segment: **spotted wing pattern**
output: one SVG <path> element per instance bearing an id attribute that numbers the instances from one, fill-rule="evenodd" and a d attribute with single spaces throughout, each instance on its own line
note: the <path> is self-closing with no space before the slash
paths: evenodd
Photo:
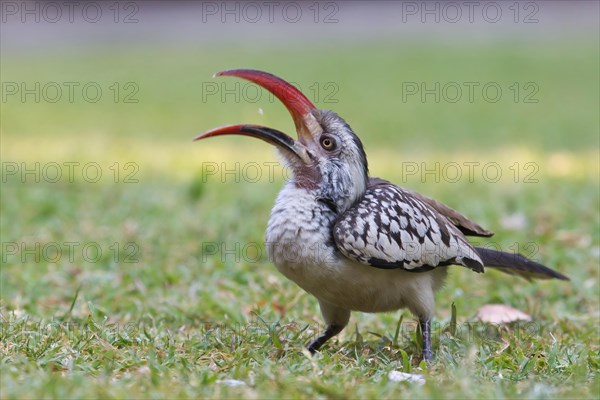
<path id="1" fill-rule="evenodd" d="M 400 268 L 408 271 L 421 272 L 440 266 L 455 264 L 463 265 L 477 272 L 483 272 L 483 263 L 474 248 L 468 243 L 460 230 L 447 218 L 441 214 L 433 207 L 410 191 L 400 188 L 388 182 L 382 181 L 368 188 L 361 200 L 339 217 L 334 226 L 333 237 L 339 251 L 347 257 L 364 264 L 379 268 L 390 269 Z"/>
<path id="2" fill-rule="evenodd" d="M 445 217 L 451 222 L 466 236 L 473 236 L 490 237 L 494 235 L 494 233 L 482 227 L 461 214 L 457 211 L 438 201 L 432 198 L 417 192 L 404 189 L 402 189 L 408 192 L 413 196 L 432 207 L 436 211 Z M 390 182 L 379 178 L 369 177 L 368 186 L 371 187 L 378 185 L 391 184 Z"/>

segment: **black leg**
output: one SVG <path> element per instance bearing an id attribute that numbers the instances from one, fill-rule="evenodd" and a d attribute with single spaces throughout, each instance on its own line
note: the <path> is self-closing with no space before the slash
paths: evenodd
<path id="1" fill-rule="evenodd" d="M 431 362 L 433 358 L 432 354 L 431 341 L 431 323 L 429 319 L 428 320 L 420 319 L 419 322 L 422 335 L 423 348 L 422 353 L 422 357 L 427 363 Z"/>
<path id="2" fill-rule="evenodd" d="M 308 350 L 313 354 L 320 349 L 321 346 L 325 343 L 331 338 L 341 332 L 344 328 L 344 326 L 334 325 L 328 325 L 324 333 L 316 339 L 308 346 Z"/>

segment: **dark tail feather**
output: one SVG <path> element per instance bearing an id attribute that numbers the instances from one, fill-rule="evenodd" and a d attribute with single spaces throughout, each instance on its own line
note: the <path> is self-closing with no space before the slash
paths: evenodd
<path id="1" fill-rule="evenodd" d="M 551 279 L 570 280 L 569 278 L 539 263 L 528 259 L 520 254 L 503 252 L 480 247 L 474 247 L 484 264 L 484 266 L 498 269 L 500 271 L 508 274 L 520 276 L 528 280 L 535 279 Z"/>

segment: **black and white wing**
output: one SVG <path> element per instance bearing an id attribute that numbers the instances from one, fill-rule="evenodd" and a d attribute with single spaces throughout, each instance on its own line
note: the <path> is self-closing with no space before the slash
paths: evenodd
<path id="1" fill-rule="evenodd" d="M 406 189 L 402 189 L 406 192 L 425 203 L 449 220 L 454 225 L 466 236 L 473 236 L 490 237 L 494 235 L 494 233 L 482 227 L 469 219 L 457 211 L 446 205 L 432 198 L 417 192 Z M 368 183 L 369 188 L 379 185 L 392 185 L 390 182 L 379 178 L 370 177 Z"/>
<path id="2" fill-rule="evenodd" d="M 422 272 L 441 266 L 455 264 L 465 266 L 477 272 L 483 272 L 483 263 L 475 249 L 468 243 L 463 234 L 451 221 L 426 202 L 412 192 L 398 187 L 388 182 L 382 181 L 369 187 L 362 198 L 351 208 L 339 216 L 333 228 L 333 237 L 339 251 L 347 257 L 364 264 L 383 269 L 402 269 L 415 272 Z"/>

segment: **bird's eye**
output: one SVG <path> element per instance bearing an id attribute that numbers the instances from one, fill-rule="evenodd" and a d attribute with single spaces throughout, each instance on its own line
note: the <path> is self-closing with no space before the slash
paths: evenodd
<path id="1" fill-rule="evenodd" d="M 322 147 L 326 150 L 331 151 L 335 149 L 336 147 L 336 143 L 335 139 L 329 136 L 325 135 L 321 137 L 320 142 Z"/>

